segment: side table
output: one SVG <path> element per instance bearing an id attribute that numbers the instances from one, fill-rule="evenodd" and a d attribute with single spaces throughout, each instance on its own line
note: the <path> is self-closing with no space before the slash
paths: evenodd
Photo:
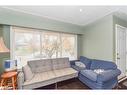
<path id="1" fill-rule="evenodd" d="M 12 86 L 14 90 L 15 88 L 16 90 L 17 82 L 17 72 L 15 71 L 11 71 L 7 72 L 4 72 L 1 76 L 1 82 L 0 86 L 2 87 L 5 86 Z M 9 84 L 9 82 L 11 82 L 10 85 Z"/>

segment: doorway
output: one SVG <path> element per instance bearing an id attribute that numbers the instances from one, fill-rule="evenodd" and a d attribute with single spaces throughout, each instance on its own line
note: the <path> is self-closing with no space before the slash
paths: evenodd
<path id="1" fill-rule="evenodd" d="M 126 69 L 127 65 L 126 67 L 127 63 L 126 64 L 127 60 L 126 62 L 127 59 L 127 55 L 126 57 L 127 53 L 127 49 L 125 48 L 127 48 L 126 44 L 127 46 L 127 42 L 126 39 L 127 41 L 126 36 L 127 28 L 119 25 L 117 23 L 115 27 L 116 27 L 116 63 L 118 67 L 118 69 L 122 70 L 121 71 L 121 75 L 117 78 L 122 79 L 126 77 Z"/>

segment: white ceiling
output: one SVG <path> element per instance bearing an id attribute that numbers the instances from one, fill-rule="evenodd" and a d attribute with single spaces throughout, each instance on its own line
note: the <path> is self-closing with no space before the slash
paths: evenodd
<path id="1" fill-rule="evenodd" d="M 74 24 L 79 25 L 86 25 L 95 21 L 105 16 L 114 12 L 119 11 L 124 13 L 127 14 L 127 6 L 4 6 L 1 8 L 6 8 L 8 9 L 17 11 L 26 13 L 38 16 L 45 17 L 51 19 L 57 20 L 60 21 Z M 82 9 L 82 12 L 80 12 L 80 9 Z"/>

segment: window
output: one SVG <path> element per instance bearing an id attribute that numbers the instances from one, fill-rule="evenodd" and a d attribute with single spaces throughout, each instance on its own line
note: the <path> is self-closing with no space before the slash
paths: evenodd
<path id="1" fill-rule="evenodd" d="M 13 33 L 12 31 L 14 37 L 11 38 L 13 38 L 12 47 L 12 55 L 13 59 L 19 59 L 24 62 L 23 63 L 27 61 L 28 60 L 38 58 L 52 58 L 67 57 L 71 60 L 77 59 L 77 35 L 73 34 L 68 34 L 55 32 L 51 32 L 42 30 L 32 29 L 16 27 L 13 27 L 12 29 Z"/>
<path id="2" fill-rule="evenodd" d="M 42 42 L 41 40 L 42 45 L 41 49 L 42 51 L 42 55 L 44 55 L 43 58 L 56 58 L 61 57 L 60 54 L 60 40 L 59 33 L 51 32 L 43 32 L 42 35 Z"/>
<path id="3" fill-rule="evenodd" d="M 71 59 L 75 59 L 76 55 L 75 57 L 76 53 L 76 37 L 74 35 L 68 34 L 61 34 L 61 42 L 62 48 L 61 49 L 62 57 L 69 57 Z"/>

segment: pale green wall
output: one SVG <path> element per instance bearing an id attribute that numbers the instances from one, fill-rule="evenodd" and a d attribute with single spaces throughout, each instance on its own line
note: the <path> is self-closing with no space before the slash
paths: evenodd
<path id="1" fill-rule="evenodd" d="M 78 35 L 77 38 L 77 54 L 78 58 L 81 56 L 82 52 L 83 48 L 82 50 L 83 46 L 82 41 L 83 35 Z"/>
<path id="2" fill-rule="evenodd" d="M 115 29 L 115 24 L 118 24 L 124 27 L 127 27 L 127 21 L 124 20 L 114 15 L 113 16 L 113 21 L 114 31 Z"/>
<path id="3" fill-rule="evenodd" d="M 95 59 L 100 59 L 104 60 L 113 61 L 113 22 L 112 18 L 113 19 L 112 15 L 108 15 L 110 16 L 107 16 L 97 21 L 92 24 L 87 26 L 84 28 L 84 32 L 85 32 L 83 37 L 82 38 L 83 43 L 82 54 L 83 55 L 90 58 Z"/>
<path id="4" fill-rule="evenodd" d="M 0 75 L 1 73 L 1 67 L 3 66 L 2 63 L 2 54 L 0 54 Z M 1 24 L 0 27 L 0 37 L 3 35 L 2 28 Z"/>
<path id="5" fill-rule="evenodd" d="M 2 25 L 0 25 L 0 37 L 2 34 Z"/>
<path id="6" fill-rule="evenodd" d="M 5 26 L 1 25 L 0 26 L 0 36 L 3 37 L 5 45 L 8 47 L 6 48 L 10 48 L 10 32 L 9 29 L 10 31 L 10 26 L 4 25 Z M 10 59 L 10 53 L 0 53 L 0 75 L 3 71 L 3 64 L 4 60 Z"/>

